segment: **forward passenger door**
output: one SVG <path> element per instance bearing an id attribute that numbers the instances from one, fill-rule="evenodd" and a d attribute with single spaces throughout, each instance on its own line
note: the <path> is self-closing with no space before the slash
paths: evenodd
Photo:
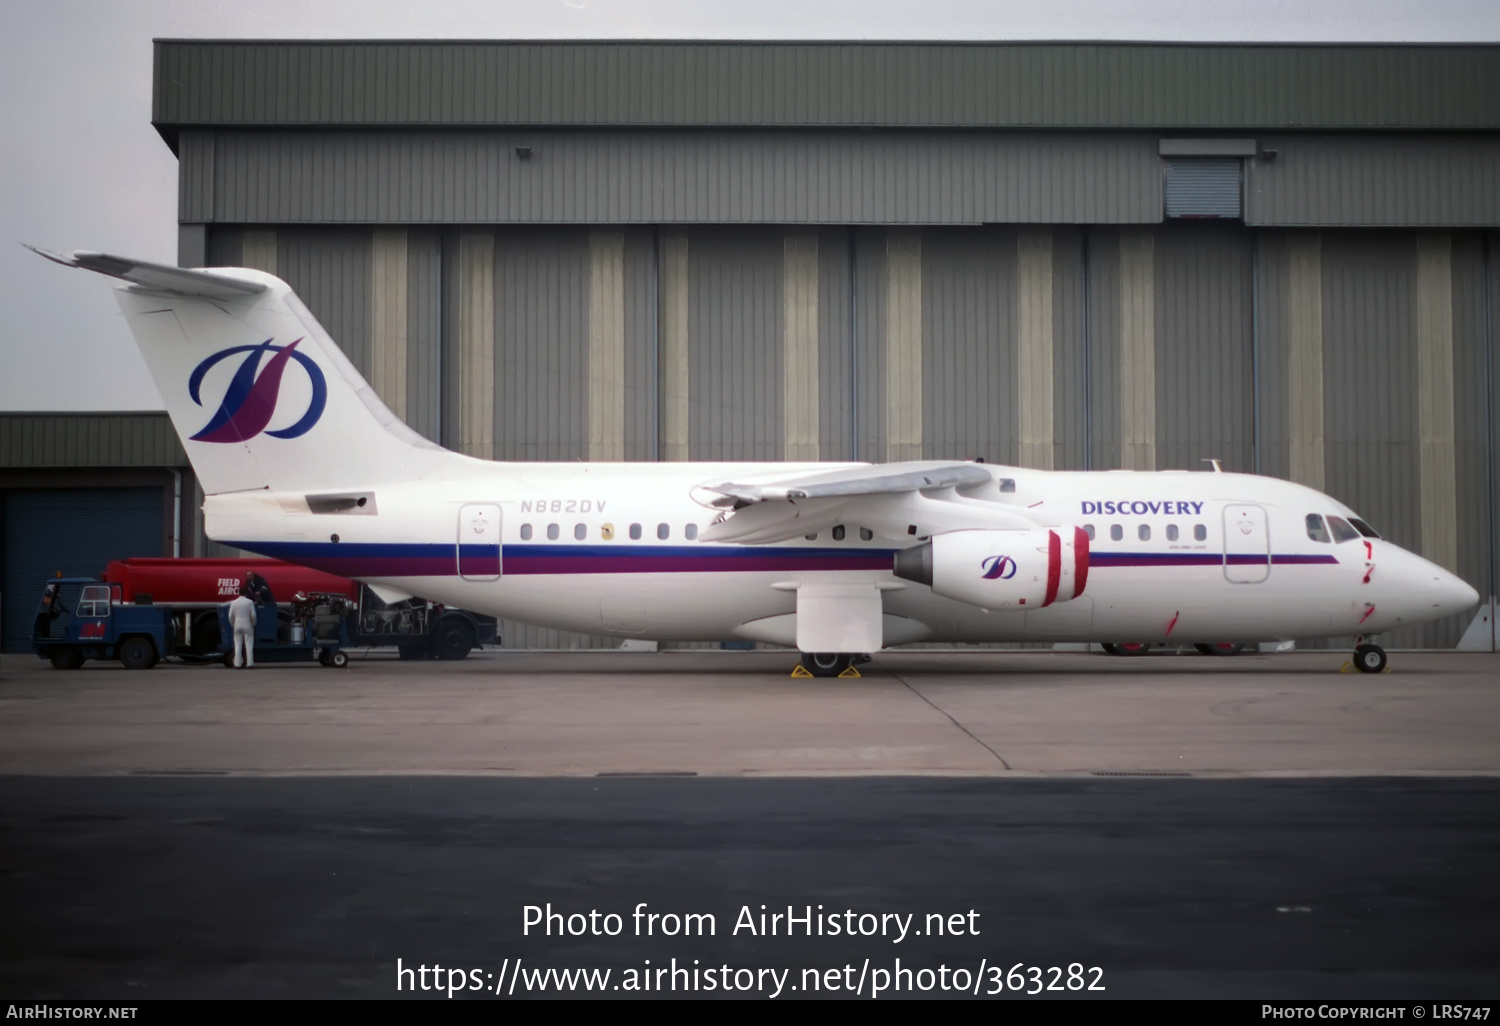
<path id="1" fill-rule="evenodd" d="M 1232 504 L 1225 507 L 1223 514 L 1224 546 L 1224 574 L 1231 583 L 1258 583 L 1266 580 L 1270 572 L 1270 545 L 1266 511 L 1261 506 L 1247 504 Z"/>

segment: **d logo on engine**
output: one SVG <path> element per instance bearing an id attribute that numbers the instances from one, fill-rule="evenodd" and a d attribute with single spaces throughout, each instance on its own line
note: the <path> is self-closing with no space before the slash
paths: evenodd
<path id="1" fill-rule="evenodd" d="M 983 579 L 990 580 L 1003 579 L 1007 580 L 1013 578 L 1017 571 L 1017 563 L 1012 557 L 1005 555 L 1003 556 L 991 556 L 983 560 L 981 564 L 984 570 Z"/>

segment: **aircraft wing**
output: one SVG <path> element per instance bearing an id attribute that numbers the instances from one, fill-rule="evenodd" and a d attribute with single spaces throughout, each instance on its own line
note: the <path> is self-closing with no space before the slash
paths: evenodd
<path id="1" fill-rule="evenodd" d="M 732 482 L 700 486 L 700 491 L 718 493 L 709 504 L 722 508 L 734 508 L 753 503 L 780 500 L 801 500 L 885 494 L 896 494 L 928 489 L 975 487 L 990 483 L 993 477 L 982 465 L 965 462 L 935 461 L 870 465 L 838 470 L 798 474 L 768 481 Z"/>
<path id="2" fill-rule="evenodd" d="M 949 461 L 916 461 L 790 474 L 704 484 L 694 489 L 695 498 L 707 505 L 726 512 L 700 536 L 703 540 L 755 544 L 773 543 L 815 533 L 838 523 L 867 527 L 893 538 L 970 527 L 1031 528 L 1037 522 L 1015 507 L 999 502 L 996 476 L 988 465 Z"/>
<path id="3" fill-rule="evenodd" d="M 65 266 L 86 269 L 118 278 L 157 292 L 163 291 L 215 299 L 243 299 L 266 290 L 266 285 L 200 270 L 186 269 L 82 250 L 61 255 L 28 245 L 28 249 L 47 259 Z"/>

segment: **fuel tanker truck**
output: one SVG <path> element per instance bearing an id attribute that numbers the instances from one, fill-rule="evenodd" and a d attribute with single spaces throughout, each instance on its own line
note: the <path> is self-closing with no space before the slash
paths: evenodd
<path id="1" fill-rule="evenodd" d="M 499 643 L 495 618 L 414 598 L 383 599 L 367 585 L 313 569 L 269 559 L 133 558 L 109 562 L 101 579 L 59 579 L 47 583 L 33 638 L 38 653 L 61 669 L 75 668 L 89 658 L 118 659 L 133 668 L 145 668 L 170 655 L 200 662 L 220 658 L 226 649 L 220 611 L 249 583 L 258 607 L 275 606 L 279 622 L 275 633 L 280 644 L 302 643 L 304 625 L 338 640 L 339 647 L 396 647 L 402 659 L 463 659 L 474 647 Z M 258 639 L 257 660 L 263 658 Z"/>

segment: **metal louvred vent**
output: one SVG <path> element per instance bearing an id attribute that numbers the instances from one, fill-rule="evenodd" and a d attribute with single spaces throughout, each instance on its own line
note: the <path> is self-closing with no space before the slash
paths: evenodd
<path id="1" fill-rule="evenodd" d="M 1241 181 L 1242 161 L 1238 158 L 1182 158 L 1167 160 L 1165 191 L 1165 210 L 1167 218 L 1221 218 L 1236 219 L 1241 217 Z"/>

